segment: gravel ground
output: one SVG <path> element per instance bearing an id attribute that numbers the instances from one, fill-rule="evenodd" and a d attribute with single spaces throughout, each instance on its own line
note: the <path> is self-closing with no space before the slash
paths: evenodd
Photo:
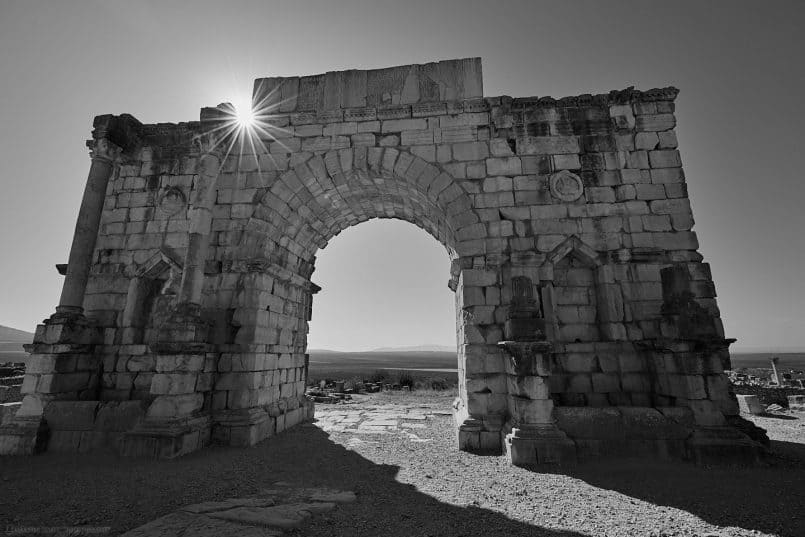
<path id="1" fill-rule="evenodd" d="M 300 426 L 252 449 L 213 447 L 174 461 L 125 460 L 112 455 L 47 454 L 25 458 L 0 457 L 0 530 L 24 526 L 109 526 L 113 536 L 192 503 L 252 496 L 279 480 L 300 487 L 326 487 L 357 492 L 358 501 L 314 518 L 301 529 L 288 531 L 288 535 L 322 536 L 591 536 L 805 536 L 805 413 L 753 419 L 768 430 L 774 454 L 763 467 L 698 467 L 684 463 L 625 460 L 586 463 L 570 469 L 535 472 L 513 467 L 502 457 L 480 457 L 456 451 L 451 416 L 430 415 L 415 432 L 360 435 L 333 431 L 326 433 L 315 425 Z M 323 411 L 352 408 L 412 405 L 445 412 L 452 401 L 446 396 L 378 395 L 354 405 L 317 405 Z"/>

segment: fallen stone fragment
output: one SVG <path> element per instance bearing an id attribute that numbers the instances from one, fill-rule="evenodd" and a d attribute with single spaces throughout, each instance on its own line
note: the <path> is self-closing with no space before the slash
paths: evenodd
<path id="1" fill-rule="evenodd" d="M 294 504 L 286 504 L 263 508 L 255 507 L 240 507 L 220 512 L 212 513 L 208 516 L 242 524 L 268 527 L 291 528 L 297 527 L 314 513 L 326 512 L 334 508 L 336 504 L 312 503 L 296 503 Z"/>
<path id="2" fill-rule="evenodd" d="M 271 499 L 257 498 L 244 498 L 240 499 L 229 499 L 219 502 L 205 502 L 198 504 L 191 505 L 181 508 L 182 511 L 199 514 L 223 511 L 238 507 L 264 507 L 273 506 L 275 502 Z"/>
<path id="3" fill-rule="evenodd" d="M 188 536 L 199 537 L 276 537 L 283 535 L 281 531 L 268 528 L 261 528 L 245 526 L 211 518 L 207 516 L 178 511 L 162 517 L 125 533 L 122 537 L 184 537 Z"/>
<path id="4" fill-rule="evenodd" d="M 311 496 L 310 499 L 317 502 L 346 503 L 351 503 L 357 500 L 356 495 L 353 491 L 321 491 Z"/>

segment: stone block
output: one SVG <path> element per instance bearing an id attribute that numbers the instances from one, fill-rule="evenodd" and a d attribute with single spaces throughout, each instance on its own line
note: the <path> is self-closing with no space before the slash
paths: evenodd
<path id="1" fill-rule="evenodd" d="M 484 192 L 504 192 L 512 190 L 512 177 L 497 176 L 499 177 L 489 177 L 484 179 L 482 187 Z"/>
<path id="2" fill-rule="evenodd" d="M 477 161 L 486 159 L 489 155 L 489 145 L 485 142 L 464 142 L 462 143 L 456 143 L 452 145 L 452 151 L 453 159 L 460 161 Z"/>
<path id="3" fill-rule="evenodd" d="M 626 164 L 627 168 L 634 169 L 645 169 L 649 168 L 649 164 L 648 153 L 645 151 L 631 151 L 626 154 Z M 623 182 L 626 182 L 625 178 Z"/>
<path id="4" fill-rule="evenodd" d="M 547 399 L 550 394 L 549 384 L 541 377 L 537 376 L 522 376 L 506 375 L 506 387 L 509 394 L 534 399 Z"/>
<path id="5" fill-rule="evenodd" d="M 406 131 L 420 131 L 428 129 L 427 119 L 423 118 L 414 118 L 412 119 L 391 119 L 382 121 L 381 130 L 382 133 L 390 133 Z"/>
<path id="6" fill-rule="evenodd" d="M 650 172 L 651 182 L 653 183 L 666 185 L 671 184 L 671 185 L 684 183 L 685 179 L 684 174 L 681 168 L 672 167 L 670 168 L 662 168 L 652 169 Z"/>
<path id="7" fill-rule="evenodd" d="M 463 112 L 465 113 L 454 115 L 447 115 L 439 117 L 439 126 L 442 128 L 446 128 L 466 126 L 470 126 L 489 125 L 489 114 L 486 112 Z"/>
<path id="8" fill-rule="evenodd" d="M 99 401 L 52 401 L 45 407 L 43 416 L 48 425 L 51 430 L 68 430 L 72 431 L 91 430 L 95 427 L 96 414 L 99 406 Z"/>
<path id="9" fill-rule="evenodd" d="M 0 426 L 4 425 L 8 423 L 14 419 L 17 412 L 20 408 L 22 403 L 20 402 L 8 402 L 0 404 Z"/>
<path id="10" fill-rule="evenodd" d="M 79 448 L 83 431 L 79 430 L 54 430 L 56 431 L 51 431 L 47 445 L 47 450 L 53 452 L 60 452 L 75 453 L 79 452 Z"/>
<path id="11" fill-rule="evenodd" d="M 659 138 L 657 133 L 653 132 L 638 132 L 635 136 L 635 148 L 639 150 L 652 150 L 656 148 L 659 143 Z"/>
<path id="12" fill-rule="evenodd" d="M 161 395 L 155 398 L 150 405 L 147 411 L 147 418 L 164 418 L 183 417 L 191 414 L 202 407 L 204 399 L 203 394 L 197 393 L 189 393 L 191 394 L 173 395 Z"/>
<path id="13" fill-rule="evenodd" d="M 635 118 L 633 110 L 631 106 L 627 104 L 623 105 L 614 105 L 610 106 L 610 116 L 614 121 L 615 124 L 618 129 L 627 130 L 632 130 L 635 126 Z"/>
<path id="14" fill-rule="evenodd" d="M 651 392 L 651 384 L 649 375 L 641 373 L 624 373 L 621 378 L 623 390 L 627 392 Z"/>
<path id="15" fill-rule="evenodd" d="M 677 398 L 677 405 L 688 407 L 693 413 L 694 421 L 696 425 L 704 427 L 721 427 L 725 425 L 726 421 L 723 414 L 714 402 L 707 400 L 696 400 Z"/>
<path id="16" fill-rule="evenodd" d="M 592 392 L 592 383 L 591 376 L 587 374 L 574 374 L 568 376 L 565 380 L 565 391 L 572 393 L 582 393 L 584 394 Z"/>
<path id="17" fill-rule="evenodd" d="M 50 394 L 72 392 L 89 389 L 90 372 L 80 372 L 78 373 L 65 373 L 50 375 L 43 375 L 39 376 L 36 386 L 36 393 Z M 31 392 L 26 392 L 24 388 L 21 393 L 33 393 Z M 26 375 L 26 380 L 30 376 Z"/>
<path id="18" fill-rule="evenodd" d="M 148 406 L 146 402 L 142 401 L 122 401 L 118 402 L 105 402 L 100 404 L 98 410 L 95 425 L 95 429 L 99 431 L 114 432 L 123 432 L 132 430 L 144 417 Z"/>
<path id="19" fill-rule="evenodd" d="M 649 151 L 649 161 L 652 168 L 676 168 L 681 166 L 681 159 L 678 150 L 655 150 L 653 151 Z"/>
<path id="20" fill-rule="evenodd" d="M 620 380 L 619 375 L 612 373 L 594 373 L 591 375 L 592 381 L 593 391 L 597 393 L 604 393 L 617 392 L 621 390 Z"/>
<path id="21" fill-rule="evenodd" d="M 740 412 L 744 414 L 759 415 L 765 414 L 765 408 L 761 403 L 757 395 L 744 395 L 738 394 L 736 396 Z"/>
<path id="22" fill-rule="evenodd" d="M 195 391 L 198 373 L 158 373 L 153 376 L 151 386 L 151 393 L 157 395 L 170 395 L 191 394 Z"/>
<path id="23" fill-rule="evenodd" d="M 569 436 L 574 439 L 621 440 L 626 438 L 626 432 L 623 426 L 623 416 L 619 410 L 612 408 L 568 407 L 557 407 L 555 413 L 557 426 Z"/>
<path id="24" fill-rule="evenodd" d="M 462 271 L 461 276 L 464 285 L 469 286 L 478 286 L 480 287 L 496 285 L 498 284 L 498 273 L 494 271 L 479 269 L 467 269 Z"/>
<path id="25" fill-rule="evenodd" d="M 677 138 L 675 131 L 672 130 L 658 133 L 659 141 L 659 148 L 664 149 L 673 149 L 678 147 L 678 143 Z"/>
<path id="26" fill-rule="evenodd" d="M 676 126 L 676 121 L 673 114 L 656 114 L 652 115 L 642 115 L 636 117 L 635 128 L 639 131 L 655 131 L 653 132 L 666 131 L 672 129 Z"/>
<path id="27" fill-rule="evenodd" d="M 517 138 L 516 143 L 517 155 L 546 155 L 569 154 L 577 154 L 581 152 L 581 149 L 578 138 L 573 136 L 525 136 Z"/>
<path id="28" fill-rule="evenodd" d="M 490 175 L 502 175 L 513 176 L 522 174 L 522 168 L 520 159 L 517 157 L 501 157 L 499 158 L 490 158 L 486 159 L 487 173 Z"/>
<path id="29" fill-rule="evenodd" d="M 789 410 L 796 411 L 805 411 L 805 395 L 789 395 L 787 398 Z"/>
<path id="30" fill-rule="evenodd" d="M 560 355 L 558 358 L 559 363 L 563 370 L 569 373 L 591 373 L 598 370 L 598 366 L 594 358 L 595 357 L 585 353 L 569 353 L 564 355 Z"/>
<path id="31" fill-rule="evenodd" d="M 509 396 L 509 411 L 516 423 L 523 424 L 544 424 L 551 423 L 553 419 L 552 414 L 554 406 L 552 399 L 533 399 L 515 396 Z"/>
<path id="32" fill-rule="evenodd" d="M 511 146 L 509 145 L 508 140 L 500 138 L 494 138 L 489 141 L 489 146 L 490 152 L 493 157 L 501 157 L 514 156 L 514 154 Z"/>
<path id="33" fill-rule="evenodd" d="M 551 156 L 552 168 L 554 170 L 577 170 L 581 168 L 581 163 L 577 154 L 560 154 Z"/>
<path id="34" fill-rule="evenodd" d="M 156 356 L 155 365 L 155 371 L 160 372 L 197 372 L 202 370 L 204 363 L 205 355 L 193 354 L 178 354 L 176 355 L 160 355 Z"/>
<path id="35" fill-rule="evenodd" d="M 26 361 L 26 373 L 33 374 L 71 373 L 76 371 L 77 361 L 78 354 L 31 354 Z"/>

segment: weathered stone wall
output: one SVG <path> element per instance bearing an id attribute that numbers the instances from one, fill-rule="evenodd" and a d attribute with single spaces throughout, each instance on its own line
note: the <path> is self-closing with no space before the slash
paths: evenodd
<path id="1" fill-rule="evenodd" d="M 212 422 L 212 439 L 232 444 L 251 444 L 308 417 L 306 338 L 317 286 L 311 281 L 317 251 L 342 230 L 371 218 L 399 218 L 418 225 L 443 243 L 451 260 L 450 286 L 456 293 L 460 395 L 457 408 L 462 448 L 499 452 L 506 429 L 519 424 L 515 407 L 539 391 L 563 407 L 689 407 L 699 425 L 720 426 L 738 411 L 722 370 L 728 355 L 709 269 L 700 257 L 675 134 L 674 88 L 644 92 L 629 90 L 561 99 L 483 97 L 480 59 L 367 71 L 347 71 L 310 77 L 256 80 L 253 101 L 259 122 L 250 135 L 225 134 L 228 108 L 203 109 L 200 123 L 137 125 L 137 142 L 125 151 L 108 184 L 83 305 L 96 330 L 87 364 L 63 372 L 77 384 L 51 390 L 44 386 L 49 371 L 29 368 L 24 391 L 45 401 L 78 392 L 85 399 L 154 401 L 148 415 L 206 416 Z M 505 348 L 509 327 L 529 324 L 516 318 L 521 304 L 529 317 L 538 318 L 550 347 L 545 388 L 516 386 Z"/>

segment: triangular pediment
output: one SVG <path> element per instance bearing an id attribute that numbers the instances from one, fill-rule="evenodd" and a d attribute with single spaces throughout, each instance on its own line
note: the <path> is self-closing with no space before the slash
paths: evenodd
<path id="1" fill-rule="evenodd" d="M 182 263 L 177 254 L 170 248 L 164 246 L 144 263 L 138 266 L 135 272 L 135 277 L 154 279 L 158 279 L 172 270 L 178 272 L 182 272 Z"/>
<path id="2" fill-rule="evenodd" d="M 584 242 L 577 235 L 572 235 L 565 240 L 552 250 L 547 256 L 543 266 L 554 266 L 569 256 L 577 260 L 590 267 L 597 267 L 602 265 L 598 252 Z"/>

